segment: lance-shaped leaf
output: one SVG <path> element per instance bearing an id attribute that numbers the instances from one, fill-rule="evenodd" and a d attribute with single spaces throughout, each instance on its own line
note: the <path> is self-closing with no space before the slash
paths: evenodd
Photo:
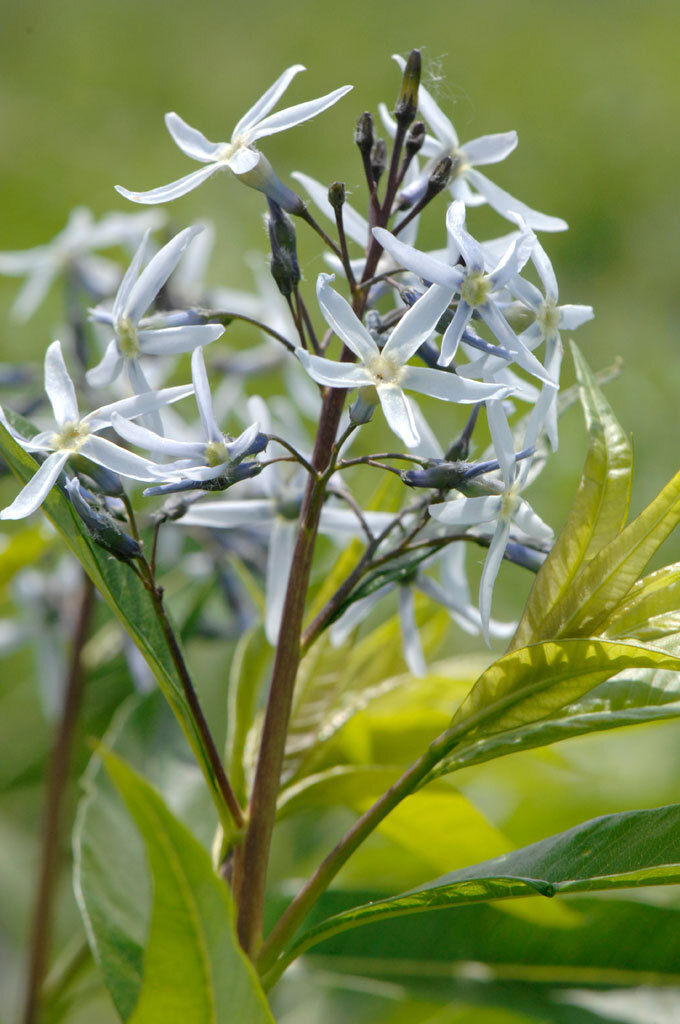
<path id="1" fill-rule="evenodd" d="M 562 601 L 582 569 L 603 547 L 617 536 L 627 518 L 632 480 L 632 448 L 578 348 L 572 343 L 572 349 L 581 400 L 589 434 L 589 448 L 578 489 L 567 521 L 535 580 L 523 615 L 511 644 L 511 651 L 548 635 L 541 626 L 550 612 Z"/>
<path id="2" fill-rule="evenodd" d="M 545 637 L 592 635 L 615 608 L 628 594 L 651 557 L 680 521 L 680 470 L 645 509 L 612 541 L 599 551 L 578 576 L 562 599 L 540 625 L 540 634 Z"/>
<path id="3" fill-rule="evenodd" d="M 168 645 L 154 610 L 151 598 L 138 577 L 126 566 L 110 558 L 106 552 L 94 544 L 69 502 L 59 488 L 54 487 L 41 507 L 90 577 L 105 600 L 148 663 L 190 743 L 218 805 L 222 806 L 221 796 L 211 767 L 185 697 Z M 0 452 L 16 476 L 25 483 L 36 473 L 36 463 L 12 438 L 4 428 L 0 425 Z"/>
<path id="4" fill-rule="evenodd" d="M 153 900 L 150 930 L 145 946 L 141 989 L 133 1013 L 128 1019 L 133 1024 L 163 1024 L 171 1020 L 180 1020 L 185 1024 L 228 1024 L 236 1019 L 252 1024 L 273 1024 L 273 1019 L 252 966 L 241 950 L 234 926 L 234 909 L 228 887 L 214 874 L 209 855 L 187 829 L 172 815 L 156 791 L 123 761 L 111 752 L 102 755 L 108 772 L 120 793 L 143 838 L 153 886 Z"/>
<path id="5" fill-rule="evenodd" d="M 569 704 L 556 714 L 524 726 L 463 743 L 437 765 L 425 782 L 456 770 L 510 754 L 553 744 L 574 737 L 639 724 L 668 719 L 680 716 L 680 675 L 664 670 L 643 669 L 624 673 L 600 685 L 579 701 Z"/>
<path id="6" fill-rule="evenodd" d="M 674 563 L 648 575 L 635 583 L 624 600 L 614 608 L 606 620 L 600 626 L 598 632 L 612 639 L 627 637 L 650 642 L 674 632 L 680 631 L 680 563 Z"/>
<path id="7" fill-rule="evenodd" d="M 650 668 L 680 670 L 680 658 L 630 643 L 620 643 L 591 638 L 543 642 L 511 652 L 494 662 L 480 677 L 452 719 L 449 734 L 453 745 L 459 735 L 473 731 L 475 736 L 493 734 L 520 727 L 545 718 L 620 672 L 638 668 Z"/>
<path id="8" fill-rule="evenodd" d="M 550 897 L 559 894 L 601 891 L 680 882 L 680 804 L 655 809 L 620 813 L 599 817 L 539 842 L 477 865 L 450 873 L 408 893 L 357 907 L 328 919 L 302 935 L 279 964 L 289 963 L 307 949 L 336 934 L 368 923 L 431 910 L 451 908 L 468 904 L 538 895 Z"/>

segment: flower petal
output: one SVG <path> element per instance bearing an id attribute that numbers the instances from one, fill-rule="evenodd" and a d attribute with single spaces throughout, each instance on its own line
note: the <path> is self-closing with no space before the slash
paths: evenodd
<path id="1" fill-rule="evenodd" d="M 470 169 L 465 173 L 468 179 L 494 209 L 504 217 L 511 219 L 508 215 L 512 213 L 520 214 L 528 226 L 535 230 L 550 231 L 559 231 L 566 230 L 568 226 L 566 222 L 560 218 L 543 214 L 527 206 L 496 185 L 480 172 L 474 169 Z"/>
<path id="2" fill-rule="evenodd" d="M 482 497 L 460 498 L 428 506 L 431 517 L 447 526 L 474 526 L 494 520 L 499 515 L 502 504 L 502 495 L 492 495 Z"/>
<path id="3" fill-rule="evenodd" d="M 203 346 L 219 338 L 224 332 L 225 328 L 219 324 L 207 324 L 203 325 L 189 325 L 138 331 L 138 336 L 141 354 L 148 355 L 172 355 L 194 351 L 198 347 Z"/>
<path id="4" fill-rule="evenodd" d="M 546 297 L 556 303 L 559 295 L 558 285 L 552 264 L 545 250 L 537 239 L 532 254 L 532 260 L 537 270 L 545 291 Z"/>
<path id="5" fill-rule="evenodd" d="M 165 124 L 174 141 L 183 152 L 191 158 L 201 162 L 208 162 L 217 160 L 220 152 L 224 147 L 225 143 L 215 143 L 208 140 L 201 132 L 187 124 L 176 112 L 170 112 L 165 114 Z"/>
<path id="6" fill-rule="evenodd" d="M 419 444 L 420 438 L 412 409 L 401 387 L 393 384 L 380 384 L 376 390 L 386 419 L 391 429 L 397 434 L 407 447 L 412 448 Z"/>
<path id="7" fill-rule="evenodd" d="M 382 351 L 384 356 L 388 356 L 397 363 L 403 365 L 413 356 L 424 342 L 429 338 L 442 315 L 448 307 L 453 295 L 453 289 L 433 284 L 406 312 L 392 332 Z"/>
<path id="8" fill-rule="evenodd" d="M 42 503 L 55 483 L 69 458 L 69 452 L 54 452 L 42 463 L 33 477 L 24 487 L 11 505 L 0 511 L 0 519 L 18 519 L 26 517 L 36 510 Z"/>
<path id="9" fill-rule="evenodd" d="M 483 635 L 487 644 L 489 644 L 489 627 L 491 615 L 491 608 L 494 585 L 506 548 L 510 530 L 510 520 L 500 519 L 496 527 L 485 561 L 480 581 L 479 601 Z"/>
<path id="10" fill-rule="evenodd" d="M 417 627 L 415 616 L 415 606 L 413 590 L 409 585 L 403 584 L 398 587 L 398 611 L 404 657 L 410 671 L 414 676 L 421 677 L 425 676 L 427 672 L 427 667 Z"/>
<path id="11" fill-rule="evenodd" d="M 148 228 L 142 238 L 117 290 L 111 314 L 114 325 L 124 311 L 132 289 L 140 273 L 150 233 Z"/>
<path id="12" fill-rule="evenodd" d="M 559 307 L 560 317 L 560 329 L 569 330 L 576 329 L 584 323 L 594 318 L 594 314 L 593 307 L 584 305 L 571 305 L 567 304 Z"/>
<path id="13" fill-rule="evenodd" d="M 117 341 L 114 337 L 109 343 L 100 362 L 94 367 L 87 371 L 86 376 L 87 383 L 93 388 L 104 388 L 113 382 L 119 375 L 123 367 L 124 359 L 120 353 Z"/>
<path id="14" fill-rule="evenodd" d="M 394 259 L 401 266 L 415 273 L 425 281 L 447 287 L 459 289 L 466 276 L 460 269 L 448 266 L 440 260 L 418 250 L 400 241 L 386 229 L 377 227 L 373 229 L 373 234 L 380 244 Z"/>
<path id="15" fill-rule="evenodd" d="M 529 537 L 543 543 L 549 543 L 553 540 L 554 534 L 552 528 L 541 519 L 524 499 L 520 499 L 518 505 L 513 514 L 513 519 L 517 526 Z"/>
<path id="16" fill-rule="evenodd" d="M 48 348 L 45 356 L 44 367 L 45 391 L 52 407 L 57 424 L 61 425 L 67 422 L 76 422 L 80 419 L 74 386 L 65 364 L 60 342 L 55 340 Z"/>
<path id="17" fill-rule="evenodd" d="M 438 361 L 440 365 L 447 366 L 452 362 L 456 354 L 460 340 L 473 314 L 473 308 L 461 298 L 454 315 L 443 336 L 440 355 Z"/>
<path id="18" fill-rule="evenodd" d="M 243 145 L 236 149 L 232 155 L 228 157 L 226 162 L 234 174 L 239 175 L 243 175 L 247 174 L 255 169 L 262 158 L 262 154 L 256 150 Z"/>
<path id="19" fill-rule="evenodd" d="M 302 349 L 297 349 L 295 353 L 305 369 L 314 380 L 323 385 L 338 388 L 352 388 L 375 385 L 374 378 L 364 366 L 347 363 L 340 363 L 310 354 Z"/>
<path id="20" fill-rule="evenodd" d="M 91 434 L 82 444 L 78 451 L 92 461 L 120 475 L 142 481 L 157 481 L 157 470 L 155 465 L 150 461 L 123 448 L 104 438 Z"/>
<path id="21" fill-rule="evenodd" d="M 262 119 L 276 104 L 297 74 L 307 69 L 302 65 L 296 64 L 286 69 L 273 84 L 239 120 L 232 133 L 232 141 Z"/>
<path id="22" fill-rule="evenodd" d="M 285 520 L 278 516 L 274 519 L 269 544 L 266 573 L 265 612 L 265 635 L 273 647 L 277 642 L 294 550 L 297 531 L 297 522 L 293 520 Z"/>
<path id="23" fill-rule="evenodd" d="M 248 135 L 250 140 L 256 140 L 287 129 L 309 120 L 333 105 L 353 88 L 350 84 L 339 88 L 321 97 L 290 107 L 271 115 L 258 123 L 255 127 L 249 130 Z"/>
<path id="24" fill-rule="evenodd" d="M 125 418 L 132 419 L 180 400 L 192 394 L 194 390 L 192 385 L 181 385 L 174 387 L 167 388 L 154 392 L 149 390 L 139 394 L 105 405 L 85 416 L 84 420 L 88 422 L 92 431 L 98 431 L 112 425 L 111 417 L 114 412 Z"/>
<path id="25" fill-rule="evenodd" d="M 270 499 L 252 499 L 253 500 L 203 502 L 193 505 L 190 509 L 182 518 L 181 524 L 214 528 L 231 528 L 271 523 L 275 515 L 275 503 Z"/>
<path id="26" fill-rule="evenodd" d="M 513 483 L 516 473 L 516 464 L 513 438 L 503 406 L 502 401 L 494 400 L 486 402 L 487 417 L 494 449 L 501 471 L 506 488 Z"/>
<path id="27" fill-rule="evenodd" d="M 206 166 L 166 185 L 144 192 L 135 192 L 128 190 L 121 186 L 115 186 L 117 192 L 127 199 L 140 204 L 150 205 L 168 202 L 182 196 L 196 188 L 213 174 L 224 166 L 220 161 Z"/>
<path id="28" fill-rule="evenodd" d="M 131 290 L 122 312 L 135 325 L 152 302 L 175 268 L 181 256 L 194 237 L 203 230 L 203 225 L 196 224 L 181 231 L 155 254 L 144 269 Z"/>
<path id="29" fill-rule="evenodd" d="M 485 165 L 499 162 L 506 158 L 516 147 L 518 143 L 518 138 L 516 130 L 511 132 L 490 134 L 479 137 L 464 144 L 462 149 L 467 162 L 472 165 Z"/>
<path id="30" fill-rule="evenodd" d="M 495 305 L 490 301 L 479 308 L 480 314 L 491 330 L 500 342 L 513 353 L 515 362 L 526 371 L 549 385 L 555 386 L 555 383 L 537 359 L 526 347 L 522 341 L 516 336 L 507 322 Z"/>
<path id="31" fill-rule="evenodd" d="M 186 458 L 196 458 L 203 459 L 206 445 L 201 442 L 187 442 L 171 440 L 125 418 L 114 411 L 111 415 L 111 424 L 114 430 L 125 440 L 137 446 L 153 452 Z"/>
<path id="32" fill-rule="evenodd" d="M 407 366 L 403 372 L 400 380 L 402 387 L 443 400 L 464 404 L 471 404 L 487 399 L 507 396 L 509 390 L 504 384 L 484 383 L 462 377 L 448 371 L 427 367 Z"/>
<path id="33" fill-rule="evenodd" d="M 217 424 L 213 410 L 211 393 L 204 360 L 202 346 L 194 349 L 191 361 L 192 376 L 195 392 L 197 405 L 205 437 L 209 441 L 222 441 L 222 434 Z"/>
<path id="34" fill-rule="evenodd" d="M 11 314 L 14 319 L 20 322 L 25 322 L 32 316 L 47 294 L 57 273 L 57 267 L 51 263 L 45 266 L 40 267 L 31 273 L 17 295 L 11 309 Z"/>
<path id="35" fill-rule="evenodd" d="M 465 228 L 466 206 L 461 200 L 455 200 L 448 208 L 446 216 L 446 227 L 463 259 L 468 270 L 478 273 L 483 272 L 485 263 L 482 249 L 480 245 Z"/>
<path id="36" fill-rule="evenodd" d="M 369 362 L 379 356 L 380 350 L 368 331 L 358 318 L 347 301 L 330 287 L 332 276 L 321 273 L 317 279 L 316 295 L 323 315 L 332 330 L 363 363 Z"/>

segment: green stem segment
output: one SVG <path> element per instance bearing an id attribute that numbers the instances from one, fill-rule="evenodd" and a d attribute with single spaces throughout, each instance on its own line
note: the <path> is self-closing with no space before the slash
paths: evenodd
<path id="1" fill-rule="evenodd" d="M 73 743 L 81 706 L 84 687 L 82 652 L 87 638 L 94 605 L 94 587 L 89 577 L 85 576 L 75 628 L 70 662 L 66 684 L 63 709 L 50 761 L 44 823 L 42 852 L 30 946 L 30 952 L 24 1009 L 22 1018 L 23 1024 L 35 1024 L 39 1015 L 40 995 L 46 968 L 51 928 L 54 886 L 56 879 L 61 843 L 62 810 L 72 756 Z"/>

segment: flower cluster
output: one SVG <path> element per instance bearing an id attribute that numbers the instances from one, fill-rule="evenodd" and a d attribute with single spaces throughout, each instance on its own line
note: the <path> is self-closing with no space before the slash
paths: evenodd
<path id="1" fill-rule="evenodd" d="M 536 232 L 565 230 L 563 220 L 536 212 L 491 182 L 477 167 L 501 162 L 517 145 L 516 132 L 486 135 L 461 146 L 452 123 L 425 88 L 403 88 L 392 116 L 383 104 L 379 113 L 393 145 L 391 160 L 369 114 L 360 117 L 355 135 L 367 183 L 367 216 L 350 207 L 340 182 L 328 189 L 305 172 L 292 174 L 337 234 L 329 238 L 301 197 L 279 179 L 257 143 L 326 111 L 350 90 L 349 85 L 276 113 L 270 112 L 303 66 L 288 68 L 238 122 L 228 142 L 213 143 L 173 112 L 166 115 L 167 129 L 182 151 L 204 166 L 169 185 L 146 192 L 117 191 L 138 204 L 161 204 L 181 197 L 223 168 L 267 196 L 272 278 L 257 261 L 258 295 L 205 285 L 195 267 L 205 267 L 214 231 L 194 224 L 152 250 L 158 219 L 119 212 L 96 223 L 87 211 L 74 211 L 64 232 L 48 245 L 21 253 L 0 253 L 0 273 L 29 275 L 14 309 L 26 318 L 62 271 L 74 276 L 89 309 L 91 366 L 79 381 L 80 404 L 59 341 L 52 341 L 45 357 L 45 389 L 55 424 L 35 426 L 14 413 L 0 410 L 3 427 L 38 464 L 33 477 L 0 517 L 14 520 L 34 513 L 55 485 L 61 487 L 94 540 L 125 562 L 146 558 L 120 477 L 145 483 L 144 498 L 162 497 L 164 503 L 151 509 L 154 558 L 160 528 L 174 559 L 184 557 L 186 533 L 204 541 L 208 572 L 231 554 L 264 586 L 263 621 L 269 643 L 276 645 L 293 573 L 299 524 L 318 505 L 313 529 L 339 546 L 361 540 L 364 554 L 314 622 L 309 643 L 328 627 L 332 643 L 342 643 L 382 598 L 396 591 L 407 664 L 413 673 L 425 672 L 413 592 L 445 608 L 463 630 L 504 637 L 513 627 L 491 618 L 493 587 L 504 557 L 536 570 L 551 545 L 552 532 L 521 494 L 538 472 L 537 452 L 558 445 L 557 404 L 562 347 L 560 332 L 578 327 L 594 315 L 590 306 L 560 305 L 556 276 Z M 288 213 L 323 237 L 332 274 L 318 273 L 315 305 L 304 300 L 294 224 Z M 510 235 L 480 242 L 469 232 L 468 209 L 486 203 L 512 224 Z M 366 481 L 378 472 L 396 481 L 401 501 L 365 511 Z M 418 247 L 421 214 L 445 196 L 437 250 Z M 471 601 L 464 556 L 469 545 L 486 549 L 477 607 Z M 91 251 L 122 244 L 135 251 L 124 273 Z M 258 333 L 258 346 L 226 353 L 224 341 L 238 326 Z M 191 385 L 159 386 L 186 366 L 180 357 L 191 352 Z M 179 416 L 173 403 L 194 395 L 196 422 Z M 408 85 L 418 78 L 420 63 L 398 59 Z M 479 460 L 470 457 L 487 424 L 491 445 Z M 272 395 L 268 374 L 286 382 L 289 395 Z M 396 450 L 383 452 L 379 437 L 397 437 Z M 232 606 L 244 598 L 238 584 L 230 590 Z M 320 558 L 334 557 L 321 543 Z"/>

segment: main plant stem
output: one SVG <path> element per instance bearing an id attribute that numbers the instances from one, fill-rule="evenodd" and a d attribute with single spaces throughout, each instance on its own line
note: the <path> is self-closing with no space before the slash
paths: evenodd
<path id="1" fill-rule="evenodd" d="M 44 823 L 42 853 L 30 945 L 30 955 L 22 1024 L 35 1024 L 38 1018 L 41 988 L 45 974 L 51 929 L 54 890 L 60 850 L 62 810 L 71 762 L 73 743 L 82 701 L 84 677 L 82 658 L 82 651 L 87 638 L 94 602 L 94 587 L 89 577 L 85 576 L 75 627 L 70 661 L 60 722 L 50 761 Z"/>
<path id="2" fill-rule="evenodd" d="M 275 655 L 268 702 L 263 725 L 259 754 L 249 811 L 249 821 L 243 845 L 236 851 L 234 871 L 234 888 L 238 910 L 238 934 L 244 950 L 252 956 L 260 940 L 268 860 L 294 687 L 300 659 L 300 635 L 318 525 L 325 493 L 325 481 L 321 477 L 330 460 L 345 397 L 345 391 L 331 390 L 325 396 L 311 465 L 319 476 L 308 481 L 304 499 Z"/>

